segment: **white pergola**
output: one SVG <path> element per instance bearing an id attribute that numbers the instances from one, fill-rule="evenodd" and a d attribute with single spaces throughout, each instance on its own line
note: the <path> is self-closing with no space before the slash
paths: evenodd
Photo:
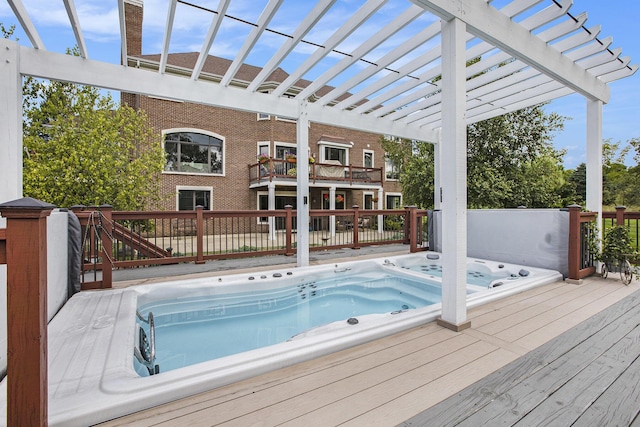
<path id="1" fill-rule="evenodd" d="M 617 49 L 610 49 L 611 38 L 598 38 L 600 27 L 586 27 L 587 13 L 571 14 L 571 0 L 366 0 L 322 42 L 311 45 L 304 38 L 321 26 L 323 17 L 341 2 L 336 0 L 317 0 L 308 14 L 296 17 L 293 29 L 273 55 L 261 66 L 262 70 L 252 81 L 239 81 L 235 74 L 270 27 L 284 0 L 268 0 L 243 43 L 236 46 L 233 61 L 224 75 L 216 76 L 203 72 L 204 62 L 226 19 L 243 18 L 227 14 L 231 0 L 219 0 L 211 15 L 211 24 L 193 71 L 175 70 L 167 62 L 177 5 L 188 6 L 184 0 L 168 0 L 163 45 L 159 61 L 139 68 L 135 59 L 126 55 L 125 2 L 140 5 L 142 0 L 117 0 L 122 44 L 122 65 L 90 60 L 74 1 L 63 0 L 82 58 L 47 51 L 22 0 L 7 0 L 31 43 L 28 47 L 0 38 L 2 77 L 0 81 L 0 169 L 2 176 L 0 203 L 18 198 L 22 195 L 22 75 L 96 86 L 113 90 L 280 116 L 297 120 L 297 152 L 308 152 L 308 123 L 313 122 L 412 139 L 428 141 L 436 144 L 436 204 L 443 212 L 443 321 L 456 329 L 466 323 L 466 125 L 577 92 L 585 97 L 587 114 L 587 209 L 601 212 L 602 174 L 602 107 L 609 99 L 609 82 L 632 75 L 638 69 Z M 299 224 L 308 221 L 308 164 L 298 164 L 297 211 Z M 342 43 L 383 10 L 385 24 L 345 52 Z M 416 20 L 432 21 L 381 54 L 376 49 Z M 298 266 L 308 265 L 308 229 L 298 228 Z M 269 75 L 281 65 L 290 76 L 267 93 L 261 91 Z M 290 54 L 304 44 L 307 57 L 292 71 L 282 65 Z M 330 54 L 341 58 L 322 72 L 312 73 Z M 312 74 L 316 77 L 302 90 L 295 82 Z M 318 91 L 328 85 L 334 88 L 327 93 Z M 399 7 L 384 8 L 389 2 Z"/>

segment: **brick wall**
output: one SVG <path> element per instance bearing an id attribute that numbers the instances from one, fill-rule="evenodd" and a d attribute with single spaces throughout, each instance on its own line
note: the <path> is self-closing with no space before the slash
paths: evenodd
<path id="1" fill-rule="evenodd" d="M 220 136 L 224 141 L 224 176 L 171 173 L 164 172 L 161 177 L 161 189 L 165 197 L 160 207 L 169 210 L 176 209 L 176 186 L 213 187 L 212 208 L 216 210 L 257 209 L 256 190 L 249 190 L 249 174 L 248 165 L 256 162 L 257 141 L 270 141 L 273 155 L 274 142 L 296 143 L 296 123 L 279 120 L 272 116 L 269 120 L 257 120 L 256 114 L 183 102 L 177 102 L 124 93 L 120 96 L 122 102 L 145 111 L 148 115 L 152 126 L 159 134 L 168 129 L 182 128 L 208 131 Z M 349 154 L 349 163 L 355 166 L 363 166 L 363 150 L 374 150 L 374 167 L 384 168 L 384 153 L 380 146 L 379 135 L 312 123 L 309 132 L 310 151 L 320 158 L 320 149 L 317 143 L 323 135 L 337 136 L 355 144 Z M 143 10 L 141 0 L 125 0 L 125 10 L 127 25 L 127 47 L 129 55 L 142 55 L 142 32 Z M 363 205 L 363 190 L 346 191 L 345 207 L 350 207 L 354 204 Z M 311 208 L 321 208 L 321 189 L 312 188 L 310 192 Z M 385 191 L 401 192 L 398 182 L 388 182 L 384 184 Z M 286 191 L 295 191 L 295 187 L 287 187 Z"/>

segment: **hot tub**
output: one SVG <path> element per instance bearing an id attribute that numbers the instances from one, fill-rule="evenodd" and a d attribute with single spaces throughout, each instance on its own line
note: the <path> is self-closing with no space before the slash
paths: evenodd
<path id="1" fill-rule="evenodd" d="M 430 299 L 440 290 L 441 280 L 434 272 L 440 260 L 432 253 L 347 263 L 267 271 L 257 274 L 243 274 L 167 282 L 115 290 L 82 292 L 73 296 L 49 324 L 49 425 L 84 426 L 101 422 L 327 354 L 433 321 L 440 315 L 441 305 L 438 298 Z M 295 322 L 267 324 L 261 319 L 252 333 L 243 323 L 242 332 L 229 330 L 229 339 L 240 334 L 253 334 L 258 345 L 240 352 L 194 358 L 192 363 L 169 367 L 178 358 L 189 358 L 182 344 L 163 361 L 155 360 L 145 365 L 138 359 L 148 357 L 151 334 L 148 313 L 154 313 L 154 344 L 158 356 L 168 352 L 158 330 L 180 323 L 203 329 L 217 326 L 216 321 L 227 314 L 226 326 L 243 321 L 261 311 L 274 312 L 290 310 Z M 467 286 L 468 306 L 474 306 L 515 292 L 563 279 L 558 272 L 470 259 L 473 270 L 502 275 L 484 286 L 472 283 Z M 346 311 L 327 317 L 322 312 L 329 302 L 346 307 Z M 183 341 L 194 344 L 207 339 L 194 337 Z M 513 273 L 519 277 L 508 281 Z M 496 280 L 504 280 L 498 287 Z"/>

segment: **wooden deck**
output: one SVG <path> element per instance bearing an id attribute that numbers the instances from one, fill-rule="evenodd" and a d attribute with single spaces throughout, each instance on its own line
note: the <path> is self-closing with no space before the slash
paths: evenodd
<path id="1" fill-rule="evenodd" d="M 573 418 L 583 425 L 607 425 L 597 418 L 612 411 L 627 421 L 637 414 L 640 388 L 636 387 L 640 374 L 637 358 L 640 353 L 640 293 L 632 295 L 640 286 L 636 280 L 627 288 L 618 281 L 589 278 L 581 286 L 557 282 L 470 310 L 472 328 L 456 334 L 433 323 L 346 350 L 104 423 L 100 426 L 164 426 L 187 425 L 263 426 L 284 425 L 307 427 L 341 425 L 353 426 L 434 425 L 485 425 L 520 422 L 524 425 L 544 425 L 551 420 L 567 426 Z"/>

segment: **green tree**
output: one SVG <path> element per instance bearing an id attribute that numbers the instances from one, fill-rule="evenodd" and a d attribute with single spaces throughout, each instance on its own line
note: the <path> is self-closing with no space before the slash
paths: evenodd
<path id="1" fill-rule="evenodd" d="M 433 199 L 434 189 L 433 179 L 434 175 L 434 157 L 433 144 L 422 141 L 408 140 L 409 139 L 392 140 L 381 138 L 381 144 L 387 156 L 394 164 L 398 166 L 401 172 L 399 177 L 399 181 L 403 189 L 403 200 L 405 205 L 414 205 L 424 209 L 434 207 L 434 201 Z"/>
<path id="2" fill-rule="evenodd" d="M 573 203 L 584 205 L 586 200 L 586 163 L 582 163 L 577 166 L 575 170 L 568 170 L 568 180 L 573 186 L 573 192 L 575 196 Z"/>
<path id="3" fill-rule="evenodd" d="M 472 208 L 510 208 L 523 205 L 529 207 L 562 207 L 573 192 L 562 164 L 563 152 L 554 149 L 551 143 L 553 133 L 563 128 L 564 118 L 554 113 L 546 114 L 541 105 L 538 105 L 473 124 L 467 127 L 468 156 L 467 160 L 468 182 L 468 206 Z M 400 165 L 400 180 L 406 202 L 425 208 L 433 206 L 433 147 L 429 144 L 406 140 L 394 141 L 382 139 L 382 146 L 394 162 Z"/>
<path id="4" fill-rule="evenodd" d="M 564 152 L 554 149 L 551 142 L 553 133 L 563 128 L 565 118 L 554 113 L 546 114 L 541 104 L 482 121 L 468 126 L 468 205 L 473 208 L 510 208 L 522 205 L 532 208 L 537 207 L 557 207 L 562 205 L 562 200 L 559 196 L 566 184 L 562 161 Z"/>
<path id="5" fill-rule="evenodd" d="M 96 88 L 57 81 L 43 81 L 26 77 L 23 89 L 24 138 L 24 194 L 65 208 L 77 204 L 91 205 L 110 204 L 119 210 L 139 210 L 154 204 L 159 198 L 159 176 L 164 164 L 164 156 L 159 135 L 153 131 L 145 114 L 125 105 L 117 105 L 109 95 L 103 97 Z"/>

